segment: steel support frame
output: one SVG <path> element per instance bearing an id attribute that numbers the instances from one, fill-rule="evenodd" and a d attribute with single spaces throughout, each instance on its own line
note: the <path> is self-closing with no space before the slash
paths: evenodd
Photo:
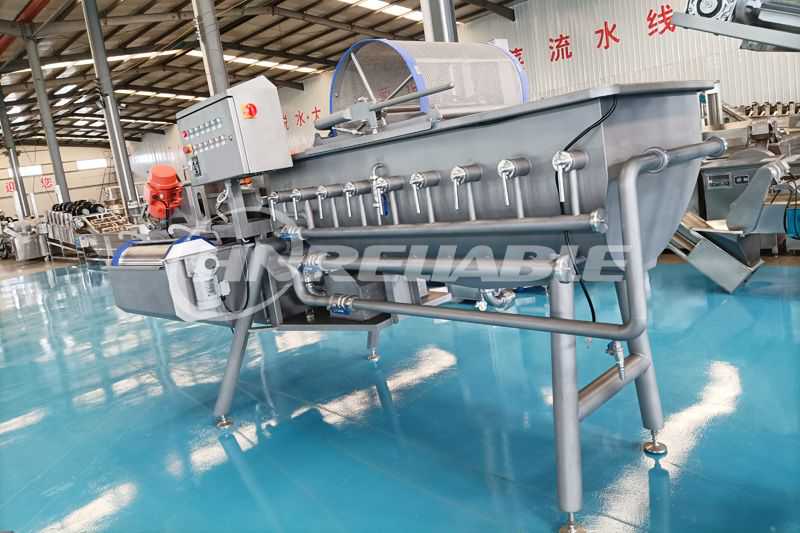
<path id="1" fill-rule="evenodd" d="M 229 81 L 225 64 L 223 49 L 219 31 L 215 5 L 214 0 L 192 0 L 193 11 L 207 78 L 209 89 L 211 96 L 225 92 L 229 86 Z"/>
<path id="2" fill-rule="evenodd" d="M 246 293 L 250 301 L 244 302 L 244 310 L 235 321 L 233 330 L 234 335 L 221 385 L 214 409 L 214 415 L 219 425 L 230 425 L 229 415 L 244 359 L 255 312 L 260 309 L 262 289 L 262 283 L 269 254 L 272 249 L 268 244 L 257 241 L 246 264 L 248 265 L 247 272 L 248 288 Z"/>
<path id="3" fill-rule="evenodd" d="M 71 201 L 59 145 L 49 101 L 40 60 L 37 41 L 31 38 L 26 38 L 25 42 L 27 55 L 36 94 L 41 119 L 47 143 L 55 180 L 60 192 L 60 197 L 64 203 Z"/>
<path id="4" fill-rule="evenodd" d="M 119 110 L 114 93 L 114 88 L 108 63 L 102 29 L 99 23 L 99 15 L 96 0 L 83 0 L 83 10 L 95 72 L 99 83 L 105 119 L 106 128 L 108 135 L 118 182 L 120 186 L 124 203 L 129 214 L 138 212 L 140 206 L 138 193 L 136 189 L 128 155 Z"/>
<path id="5" fill-rule="evenodd" d="M 425 40 L 429 42 L 458 42 L 458 37 L 455 12 L 453 0 L 421 0 L 420 4 L 423 17 L 423 24 Z"/>
<path id="6" fill-rule="evenodd" d="M 315 295 L 308 292 L 299 270 L 292 268 L 294 292 L 305 305 L 374 311 L 398 315 L 418 316 L 550 332 L 551 342 L 553 401 L 559 506 L 570 517 L 562 531 L 579 531 L 573 517 L 582 507 L 582 486 L 580 436 L 580 421 L 600 407 L 631 382 L 635 382 L 643 426 L 651 431 L 655 446 L 655 433 L 664 426 L 663 414 L 647 331 L 646 274 L 643 264 L 637 186 L 638 177 L 644 172 L 659 173 L 670 165 L 722 154 L 728 147 L 722 139 L 711 139 L 705 142 L 670 150 L 654 149 L 630 160 L 622 167 L 619 179 L 619 192 L 623 231 L 623 248 L 627 250 L 625 280 L 616 284 L 623 325 L 603 324 L 574 320 L 574 282 L 553 276 L 549 283 L 551 315 L 547 318 L 427 307 L 418 305 L 368 301 L 345 295 Z M 619 377 L 616 367 L 612 367 L 580 391 L 577 382 L 576 343 L 577 335 L 628 341 L 630 354 L 625 361 L 630 367 L 626 377 Z"/>
<path id="7" fill-rule="evenodd" d="M 8 158 L 11 171 L 16 190 L 16 194 L 19 202 L 20 214 L 22 218 L 27 218 L 31 216 L 31 211 L 27 196 L 23 177 L 21 176 L 20 166 L 13 134 L 8 116 L 3 94 L 2 88 L 0 88 L 0 126 L 3 132 L 3 141 L 8 154 Z"/>

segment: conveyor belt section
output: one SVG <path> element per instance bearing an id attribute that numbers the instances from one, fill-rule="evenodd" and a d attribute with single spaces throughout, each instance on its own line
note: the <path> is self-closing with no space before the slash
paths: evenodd
<path id="1" fill-rule="evenodd" d="M 727 292 L 732 293 L 752 276 L 764 263 L 759 257 L 760 247 L 757 235 L 745 236 L 742 232 L 717 230 L 696 214 L 689 212 L 684 216 L 678 229 L 670 241 L 668 248 L 674 253 L 689 263 Z"/>

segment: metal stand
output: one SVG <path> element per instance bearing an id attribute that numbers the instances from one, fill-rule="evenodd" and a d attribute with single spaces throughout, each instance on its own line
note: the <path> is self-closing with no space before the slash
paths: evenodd
<path id="1" fill-rule="evenodd" d="M 261 286 L 268 255 L 269 246 L 262 243 L 257 242 L 248 261 L 248 268 L 247 275 L 250 299 L 241 315 L 236 319 L 234 327 L 234 336 L 229 353 L 227 364 L 214 410 L 217 426 L 221 428 L 228 427 L 234 422 L 228 416 L 238 382 L 245 354 L 250 331 L 256 310 L 256 304 L 260 302 Z"/>
<path id="2" fill-rule="evenodd" d="M 568 513 L 568 520 L 566 524 L 559 528 L 559 533 L 586 533 L 587 530 L 576 522 L 574 513 Z"/>
<path id="3" fill-rule="evenodd" d="M 661 457 L 665 456 L 668 452 L 667 446 L 662 443 L 657 441 L 657 432 L 651 431 L 652 439 L 644 443 L 642 447 L 645 453 L 650 456 L 657 457 Z"/>
<path id="4" fill-rule="evenodd" d="M 664 424 L 663 414 L 653 361 L 648 333 L 646 329 L 639 337 L 633 339 L 628 342 L 630 352 L 635 353 L 650 360 L 650 365 L 635 381 L 638 399 L 643 426 L 651 432 L 652 439 L 643 445 L 644 452 L 651 455 L 662 456 L 667 453 L 667 447 L 663 443 L 659 443 L 656 438 L 657 432 L 663 428 Z M 620 309 L 623 319 L 627 319 L 630 315 L 627 303 L 627 289 L 625 283 L 621 281 L 615 284 L 617 292 Z"/>
<path id="5" fill-rule="evenodd" d="M 368 331 L 368 347 L 369 353 L 366 359 L 373 362 L 376 362 L 380 360 L 380 356 L 378 352 L 378 346 L 380 334 L 380 330 L 376 329 L 372 329 Z"/>
<path id="6" fill-rule="evenodd" d="M 576 524 L 574 514 L 582 508 L 582 481 L 580 439 L 579 394 L 577 380 L 576 347 L 576 336 L 552 333 L 551 342 L 553 405 L 555 433 L 558 499 L 561 510 L 568 513 L 568 521 L 559 531 L 563 533 L 573 533 L 583 530 Z M 550 314 L 551 318 L 574 319 L 574 286 L 573 282 L 563 283 L 553 278 L 550 284 Z"/>

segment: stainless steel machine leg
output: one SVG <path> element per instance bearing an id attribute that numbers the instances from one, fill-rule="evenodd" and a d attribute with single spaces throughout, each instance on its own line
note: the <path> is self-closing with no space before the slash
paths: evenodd
<path id="1" fill-rule="evenodd" d="M 368 347 L 369 353 L 367 357 L 368 361 L 376 361 L 380 360 L 380 356 L 378 352 L 378 346 L 380 334 L 380 330 L 376 329 L 372 329 L 368 331 Z"/>
<path id="2" fill-rule="evenodd" d="M 255 306 L 261 302 L 261 285 L 264 273 L 264 266 L 267 261 L 269 246 L 257 242 L 248 261 L 247 279 L 249 284 L 249 301 L 244 311 L 235 321 L 233 340 L 230 349 L 227 364 L 214 410 L 217 426 L 221 428 L 230 426 L 233 422 L 228 416 L 232 404 L 245 354 L 250 331 L 254 318 Z"/>
<path id="3" fill-rule="evenodd" d="M 648 369 L 640 375 L 635 382 L 643 425 L 646 429 L 650 430 L 652 438 L 642 446 L 646 453 L 657 456 L 667 454 L 667 448 L 664 444 L 657 441 L 657 432 L 663 428 L 664 424 L 663 414 L 650 343 L 648 334 L 646 329 L 640 336 L 628 342 L 630 352 L 650 358 L 651 363 Z M 625 283 L 621 281 L 615 284 L 621 313 L 624 321 L 628 318 L 629 314 L 627 307 L 627 296 Z"/>
<path id="4" fill-rule="evenodd" d="M 567 524 L 560 529 L 561 532 L 578 532 L 582 529 L 576 524 L 574 514 L 582 508 L 582 483 L 579 414 L 579 395 L 577 379 L 576 346 L 576 337 L 569 335 L 551 334 L 553 404 L 555 433 L 558 499 L 561 510 L 569 514 Z M 574 319 L 574 284 L 561 282 L 554 279 L 550 284 L 550 316 L 554 318 Z"/>

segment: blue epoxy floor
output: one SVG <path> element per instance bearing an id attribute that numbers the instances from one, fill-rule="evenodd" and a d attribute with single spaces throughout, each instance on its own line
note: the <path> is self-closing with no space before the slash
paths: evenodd
<path id="1" fill-rule="evenodd" d="M 234 412 L 238 427 L 229 435 L 211 427 L 211 413 L 231 332 L 226 330 L 127 315 L 113 306 L 110 289 L 75 267 L 0 281 L 0 530 L 28 531 L 221 532 L 269 532 L 553 531 L 562 519 L 555 502 L 548 335 L 410 318 L 384 333 L 378 366 L 365 361 L 365 334 L 263 333 L 253 338 Z M 688 266 L 663 265 L 653 271 L 652 338 L 668 424 L 662 435 L 671 453 L 659 466 L 638 452 L 642 436 L 634 390 L 627 390 L 584 423 L 582 438 L 586 500 L 581 519 L 592 531 L 798 532 L 800 522 L 800 269 L 767 267 L 734 296 L 723 294 Z M 581 377 L 588 379 L 612 364 L 602 343 L 578 343 Z M 616 319 L 610 286 L 591 288 L 603 319 Z M 544 298 L 530 294 L 519 304 L 525 313 L 545 313 Z"/>

